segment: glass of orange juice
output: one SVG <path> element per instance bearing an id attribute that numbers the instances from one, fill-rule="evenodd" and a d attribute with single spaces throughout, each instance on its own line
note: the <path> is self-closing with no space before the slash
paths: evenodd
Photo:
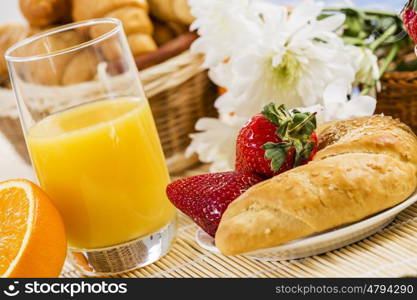
<path id="1" fill-rule="evenodd" d="M 40 185 L 49 195 L 63 216 L 68 237 L 70 259 L 84 273 L 94 275 L 117 273 L 129 270 L 152 263 L 168 252 L 175 234 L 175 210 L 166 197 L 165 188 L 169 181 L 163 153 L 151 111 L 140 82 L 136 65 L 120 22 L 115 19 L 96 19 L 67 25 L 50 30 L 21 41 L 6 52 L 6 56 L 27 145 Z"/>

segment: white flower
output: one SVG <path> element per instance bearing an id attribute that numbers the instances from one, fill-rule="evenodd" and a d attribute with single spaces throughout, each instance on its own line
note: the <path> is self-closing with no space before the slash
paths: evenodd
<path id="1" fill-rule="evenodd" d="M 289 12 L 285 6 L 272 5 L 259 0 L 189 0 L 192 12 L 196 19 L 191 28 L 199 30 L 200 38 L 192 45 L 192 52 L 205 54 L 205 67 L 209 69 L 210 78 L 218 85 L 226 88 L 227 92 L 217 99 L 216 106 L 220 115 L 219 119 L 206 118 L 200 119 L 196 126 L 197 133 L 191 135 L 192 142 L 187 150 L 187 154 L 197 153 L 201 161 L 212 164 L 211 171 L 226 171 L 234 169 L 236 138 L 241 128 L 247 120 L 261 111 L 264 106 L 271 102 L 286 105 L 288 109 L 297 108 L 302 111 L 317 112 L 318 122 L 349 119 L 373 114 L 377 101 L 370 97 L 360 96 L 348 98 L 352 91 L 352 85 L 355 81 L 366 84 L 377 78 L 378 68 L 375 57 L 370 50 L 351 46 L 345 46 L 343 40 L 336 32 L 344 22 L 345 16 L 341 14 L 332 16 L 319 20 L 323 7 L 322 3 L 306 0 Z"/>
<path id="2" fill-rule="evenodd" d="M 260 26 L 263 21 L 261 16 L 265 14 L 269 14 L 280 9 L 282 7 L 256 0 L 189 0 L 192 14 L 196 17 L 196 21 L 191 25 L 191 30 L 197 30 L 200 36 L 193 44 L 191 48 L 192 52 L 205 54 L 205 59 L 204 68 L 214 67 L 235 55 L 235 53 L 253 42 L 260 33 Z"/>
<path id="3" fill-rule="evenodd" d="M 244 124 L 246 120 L 236 117 L 229 117 L 221 120 L 212 118 L 203 118 L 198 121 L 196 125 L 196 130 L 202 131 L 191 135 L 192 141 L 185 154 L 189 156 L 193 153 L 198 153 L 200 161 L 207 163 L 212 163 L 210 171 L 213 172 L 218 172 L 229 171 L 234 169 L 236 142 L 237 135 Z"/>
<path id="4" fill-rule="evenodd" d="M 351 83 L 341 80 L 336 80 L 326 88 L 323 96 L 324 100 L 323 121 L 347 120 L 353 118 L 370 116 L 374 114 L 376 106 L 376 101 L 373 97 L 367 96 L 351 96 L 350 101 L 348 98 L 351 92 Z"/>
<path id="5" fill-rule="evenodd" d="M 362 47 L 358 47 L 349 45 L 346 48 L 351 57 L 352 62 L 353 62 L 356 73 L 355 81 L 354 85 L 363 84 L 370 84 L 374 80 L 378 80 L 380 71 L 379 72 L 378 59 L 377 57 L 370 49 Z"/>
<path id="6" fill-rule="evenodd" d="M 230 94 L 219 99 L 216 106 L 221 114 L 234 113 L 242 117 L 248 118 L 262 109 L 263 105 L 273 102 L 286 104 L 289 109 L 300 106 L 308 106 L 321 103 L 323 92 L 327 85 L 336 78 L 342 78 L 353 81 L 356 72 L 345 53 L 343 41 L 334 31 L 344 23 L 344 15 L 335 15 L 319 21 L 317 18 L 321 13 L 324 4 L 306 0 L 289 14 L 285 7 L 281 7 L 280 14 L 268 14 L 264 16 L 265 22 L 262 29 L 262 34 L 252 41 L 252 44 L 230 59 L 222 68 L 231 68 L 226 72 L 216 72 L 216 82 L 227 88 Z"/>
<path id="7" fill-rule="evenodd" d="M 316 113 L 316 118 L 318 125 L 327 122 L 341 120 L 346 120 L 354 118 L 370 116 L 374 114 L 376 106 L 376 99 L 368 96 L 352 96 L 351 88 L 351 84 L 343 80 L 334 80 L 325 90 L 323 98 L 324 99 L 323 104 L 313 105 L 314 106 L 296 108 L 300 111 L 305 112 Z"/>

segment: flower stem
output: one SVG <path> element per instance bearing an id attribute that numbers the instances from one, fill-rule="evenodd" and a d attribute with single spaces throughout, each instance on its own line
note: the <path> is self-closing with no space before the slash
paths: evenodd
<path id="1" fill-rule="evenodd" d="M 379 36 L 376 40 L 370 44 L 368 48 L 373 52 L 383 43 L 397 31 L 397 26 L 396 24 L 392 24 L 380 37 Z"/>
<path id="2" fill-rule="evenodd" d="M 386 58 L 383 65 L 382 66 L 379 74 L 378 79 L 374 80 L 371 84 L 367 85 L 367 87 L 362 90 L 361 95 L 362 96 L 368 95 L 372 88 L 374 88 L 377 82 L 381 79 L 383 75 L 387 70 L 389 66 L 394 60 L 397 55 L 399 50 L 399 46 L 398 44 L 394 44 Z"/>
<path id="3" fill-rule="evenodd" d="M 360 11 L 366 14 L 381 16 L 393 17 L 397 17 L 399 16 L 395 13 L 389 12 L 388 11 L 374 10 L 361 9 Z M 324 11 L 327 12 L 343 12 L 343 8 L 326 8 L 322 10 Z M 354 10 L 359 11 L 356 9 L 351 9 Z"/>

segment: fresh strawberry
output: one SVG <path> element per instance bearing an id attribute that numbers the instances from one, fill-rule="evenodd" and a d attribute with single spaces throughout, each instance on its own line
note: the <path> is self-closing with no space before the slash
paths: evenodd
<path id="1" fill-rule="evenodd" d="M 313 132 L 310 139 L 309 138 L 308 142 L 313 142 L 314 144 L 313 150 L 311 152 L 308 158 L 309 159 L 303 160 L 301 161 L 300 165 L 302 165 L 306 164 L 311 161 L 312 161 L 318 150 L 318 137 L 316 133 L 317 132 Z"/>
<path id="2" fill-rule="evenodd" d="M 175 181 L 167 186 L 167 196 L 174 205 L 185 214 L 189 216 L 193 221 L 209 234 L 214 236 L 216 232 L 222 216 L 224 212 L 230 203 L 237 198 L 252 186 L 264 180 L 257 175 L 244 172 L 227 172 L 225 173 L 216 173 L 196 176 Z"/>
<path id="3" fill-rule="evenodd" d="M 406 5 L 403 10 L 401 14 L 402 19 L 407 31 L 409 35 L 414 41 L 416 44 L 417 42 L 417 1 L 413 0 L 410 0 Z"/>
<path id="4" fill-rule="evenodd" d="M 254 172 L 264 177 L 269 178 L 310 161 L 314 156 L 317 151 L 317 137 L 314 131 L 316 128 L 316 121 L 315 114 L 306 113 L 302 113 L 296 110 L 289 112 L 284 105 L 278 107 L 272 103 L 265 107 L 262 113 L 253 117 L 241 130 L 237 138 L 236 153 L 236 171 Z"/>
<path id="5" fill-rule="evenodd" d="M 265 157 L 265 151 L 262 147 L 268 143 L 279 143 L 283 140 L 277 136 L 276 132 L 279 127 L 271 122 L 261 114 L 260 114 L 253 117 L 241 130 L 238 136 L 236 149 L 236 170 L 251 172 L 252 171 L 267 177 L 271 177 L 275 174 L 281 173 L 291 169 L 294 161 L 295 153 L 295 149 L 289 149 L 286 160 L 282 164 L 278 171 L 274 172 L 271 168 L 271 161 Z"/>

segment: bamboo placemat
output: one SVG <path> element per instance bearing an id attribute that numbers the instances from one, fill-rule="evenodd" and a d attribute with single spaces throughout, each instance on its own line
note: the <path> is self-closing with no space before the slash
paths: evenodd
<path id="1" fill-rule="evenodd" d="M 211 253 L 199 247 L 196 243 L 194 237 L 197 227 L 193 222 L 181 213 L 178 217 L 178 231 L 176 241 L 171 251 L 164 258 L 153 264 L 143 268 L 115 276 L 113 277 L 132 277 L 136 278 L 153 277 L 169 278 L 173 277 L 186 278 L 248 277 L 252 278 L 259 277 L 394 277 L 417 276 L 417 203 L 404 211 L 387 227 L 369 238 L 341 249 L 318 256 L 297 260 L 277 262 L 264 262 L 251 259 L 242 256 L 228 257 Z M 62 277 L 83 277 L 68 262 L 63 269 Z M 202 172 L 205 168 L 200 168 L 187 172 L 187 176 Z"/>

